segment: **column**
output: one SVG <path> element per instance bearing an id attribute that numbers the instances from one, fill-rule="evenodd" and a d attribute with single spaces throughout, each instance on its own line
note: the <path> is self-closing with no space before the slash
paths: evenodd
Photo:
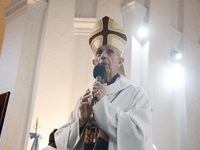
<path id="1" fill-rule="evenodd" d="M 123 55 L 125 59 L 124 66 L 126 77 L 134 83 L 134 84 L 141 85 L 141 65 L 142 61 L 141 57 L 142 47 L 140 40 L 137 38 L 136 33 L 137 29 L 143 25 L 144 23 L 147 11 L 147 8 L 146 8 L 137 2 L 135 1 L 133 1 L 123 6 L 122 7 L 122 13 L 123 13 L 125 33 L 127 34 L 127 41 L 128 39 Z"/>
<path id="2" fill-rule="evenodd" d="M 29 0 L 27 4 L 23 7 L 23 11 L 19 12 L 18 10 L 19 14 L 10 14 L 12 18 L 17 20 L 18 17 L 24 13 L 24 22 L 23 37 L 22 37 L 20 54 L 17 74 L 13 96 L 9 116 L 5 137 L 5 141 L 3 146 L 3 150 L 13 149 L 18 150 L 26 149 L 26 140 L 29 133 L 29 127 L 28 127 L 30 120 L 29 121 L 32 108 L 32 104 L 34 101 L 34 89 L 36 78 L 36 71 L 39 51 L 41 35 L 40 33 L 41 31 L 43 20 L 42 21 L 43 16 L 46 6 L 46 2 L 42 0 L 39 1 Z M 26 10 L 25 13 L 24 9 Z"/>

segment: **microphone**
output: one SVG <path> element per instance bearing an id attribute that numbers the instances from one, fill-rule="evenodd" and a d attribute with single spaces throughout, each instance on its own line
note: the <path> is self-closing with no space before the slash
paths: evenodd
<path id="1" fill-rule="evenodd" d="M 97 83 L 99 81 L 100 83 L 101 79 L 105 78 L 104 77 L 106 72 L 105 67 L 101 65 L 97 65 L 97 67 L 96 65 L 93 71 L 93 76 L 96 80 Z M 95 105 L 97 101 L 97 100 L 96 96 L 95 99 Z M 94 117 L 94 114 L 93 115 Z"/>
<path id="2" fill-rule="evenodd" d="M 99 81 L 100 83 L 101 79 L 105 78 L 104 77 L 106 72 L 105 69 L 105 67 L 101 65 L 97 65 L 97 67 L 96 65 L 93 71 L 93 76 L 96 80 L 97 83 Z"/>

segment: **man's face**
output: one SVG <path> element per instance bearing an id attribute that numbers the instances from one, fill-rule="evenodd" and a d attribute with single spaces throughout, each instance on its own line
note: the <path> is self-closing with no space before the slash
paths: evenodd
<path id="1" fill-rule="evenodd" d="M 124 60 L 124 58 L 123 57 L 119 57 L 117 53 L 117 49 L 116 51 L 115 47 L 107 45 L 102 45 L 102 46 L 98 48 L 95 54 L 95 58 L 93 59 L 93 63 L 95 66 L 99 64 L 105 67 L 107 75 L 108 74 L 112 74 L 114 75 L 118 73 L 119 67 L 123 64 Z"/>

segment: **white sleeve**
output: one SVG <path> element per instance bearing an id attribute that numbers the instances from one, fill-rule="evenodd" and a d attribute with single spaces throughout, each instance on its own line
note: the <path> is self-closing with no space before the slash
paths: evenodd
<path id="1" fill-rule="evenodd" d="M 133 101 L 135 102 L 134 106 L 128 111 L 124 111 L 119 108 L 121 107 L 117 105 L 109 102 L 107 96 L 104 96 L 94 107 L 93 105 L 93 110 L 95 115 L 95 119 L 96 121 L 99 125 L 109 136 L 113 141 L 117 143 L 117 146 L 119 150 L 123 149 L 124 150 L 129 150 L 134 148 L 134 146 L 138 150 L 152 150 L 151 137 L 151 108 L 149 100 L 145 92 L 141 89 L 140 89 L 131 97 L 133 98 L 128 100 Z M 124 98 L 119 94 L 120 98 L 121 97 L 120 101 L 124 101 Z M 129 94 L 131 93 L 126 93 Z"/>
<path id="2" fill-rule="evenodd" d="M 80 99 L 79 99 L 73 111 L 72 111 L 66 124 L 65 124 L 55 132 L 55 139 L 56 145 L 58 150 L 63 150 L 74 149 L 74 148 L 79 141 L 82 135 L 82 133 L 80 136 L 79 125 L 79 107 Z"/>

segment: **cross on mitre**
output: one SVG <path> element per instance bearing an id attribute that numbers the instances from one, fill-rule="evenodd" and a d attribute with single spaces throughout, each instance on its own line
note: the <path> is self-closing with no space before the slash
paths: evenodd
<path id="1" fill-rule="evenodd" d="M 127 40 L 127 38 L 124 31 L 120 25 L 113 19 L 109 17 L 106 16 L 97 22 L 92 31 L 89 39 L 89 43 L 94 54 L 97 49 L 98 48 L 103 45 L 109 45 L 113 46 L 119 50 L 122 53 Z"/>

